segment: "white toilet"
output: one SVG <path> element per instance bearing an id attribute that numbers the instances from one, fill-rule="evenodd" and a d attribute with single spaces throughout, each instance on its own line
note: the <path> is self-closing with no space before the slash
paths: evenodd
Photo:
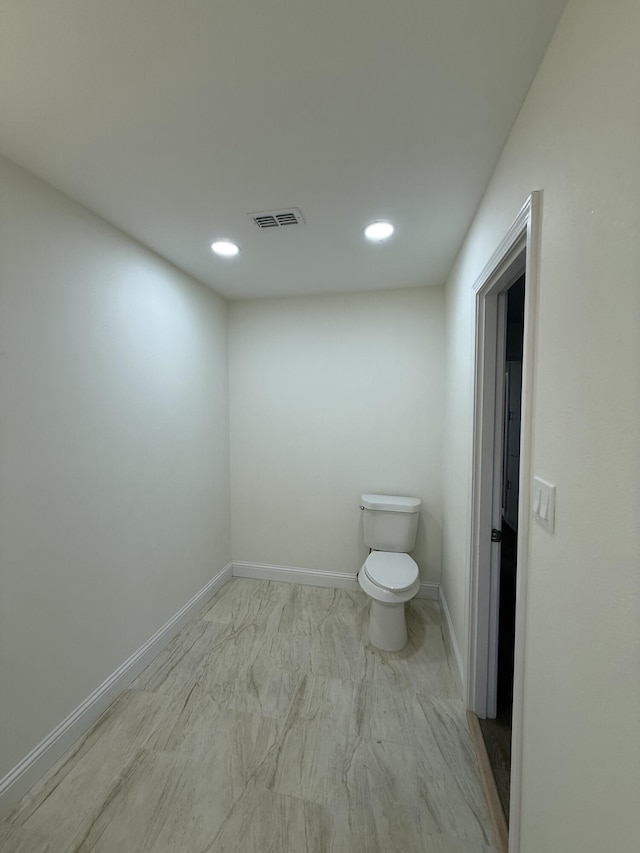
<path id="1" fill-rule="evenodd" d="M 408 553 L 414 547 L 421 500 L 413 497 L 365 494 L 361 497 L 364 516 L 364 543 L 372 549 L 358 575 L 359 585 L 371 599 L 369 630 L 369 641 L 378 648 L 387 651 L 400 651 L 407 643 L 407 634 L 404 604 L 417 594 L 420 584 L 417 565 Z"/>

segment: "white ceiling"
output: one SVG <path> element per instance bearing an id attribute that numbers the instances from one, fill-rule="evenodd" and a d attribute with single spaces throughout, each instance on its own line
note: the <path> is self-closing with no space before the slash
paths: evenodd
<path id="1" fill-rule="evenodd" d="M 0 11 L 0 150 L 228 298 L 240 298 L 441 284 L 449 271 L 566 0 L 197 0 L 2 0 Z M 246 213 L 293 206 L 301 208 L 307 225 L 261 232 Z M 389 244 L 370 245 L 362 237 L 362 226 L 376 217 L 392 219 L 398 229 Z M 208 246 L 219 235 L 239 242 L 242 252 L 234 261 L 215 258 Z"/>

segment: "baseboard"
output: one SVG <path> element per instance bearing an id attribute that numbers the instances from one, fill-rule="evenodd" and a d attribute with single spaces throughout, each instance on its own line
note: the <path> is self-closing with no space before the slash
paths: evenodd
<path id="1" fill-rule="evenodd" d="M 232 564 L 230 563 L 214 577 L 161 628 L 135 652 L 17 765 L 0 782 L 0 815 L 5 814 L 56 762 L 83 733 L 89 728 L 117 697 L 195 614 L 232 576 Z"/>
<path id="2" fill-rule="evenodd" d="M 295 583 L 315 586 L 346 589 L 358 589 L 356 574 L 347 574 L 322 570 L 318 570 L 244 562 L 233 562 L 233 577 L 239 577 Z"/>
<path id="3" fill-rule="evenodd" d="M 438 601 L 440 597 L 440 589 L 439 584 L 428 582 L 420 582 L 420 588 L 416 596 L 417 598 L 434 600 Z"/>
<path id="4" fill-rule="evenodd" d="M 464 683 L 464 667 L 462 658 L 453 625 L 443 588 L 440 586 L 440 603 L 445 619 L 445 627 L 446 625 L 445 637 L 447 644 L 447 651 L 454 665 L 452 668 L 457 677 L 459 687 L 461 696 L 465 696 Z"/>
<path id="5" fill-rule="evenodd" d="M 295 583 L 324 587 L 351 589 L 358 589 L 357 574 L 348 574 L 329 571 L 244 562 L 233 562 L 233 577 L 239 577 Z M 427 582 L 421 582 L 416 598 L 439 600 L 439 584 Z"/>

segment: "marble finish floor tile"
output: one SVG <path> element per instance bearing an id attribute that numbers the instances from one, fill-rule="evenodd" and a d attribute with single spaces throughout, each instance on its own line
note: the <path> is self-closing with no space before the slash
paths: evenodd
<path id="1" fill-rule="evenodd" d="M 338 605 L 345 600 L 340 590 L 291 584 L 289 593 L 283 607 L 278 630 L 293 636 L 313 637 L 328 617 L 339 612 Z"/>
<path id="2" fill-rule="evenodd" d="M 285 728 L 278 742 L 265 761 L 255 780 L 259 785 L 272 792 L 330 806 L 342 792 L 345 767 L 345 756 L 349 746 L 348 734 L 340 731 L 331 721 L 321 720 L 311 724 L 292 723 Z"/>
<path id="3" fill-rule="evenodd" d="M 158 693 L 173 694 L 186 686 L 209 665 L 212 654 L 227 646 L 232 629 L 230 625 L 200 621 L 192 621 L 164 648 L 152 662 L 134 681 L 132 685 L 133 689 L 139 689 Z"/>
<path id="4" fill-rule="evenodd" d="M 131 691 L 125 691 L 91 729 L 53 769 L 50 773 L 28 793 L 4 824 L 9 830 L 6 838 L 2 838 L 2 852 L 18 849 L 25 826 L 29 833 L 39 834 L 50 842 L 52 850 L 72 850 L 84 835 L 94 813 L 99 811 L 131 759 L 154 735 L 169 711 L 170 703 L 165 697 Z"/>
<path id="5" fill-rule="evenodd" d="M 284 796 L 250 785 L 230 811 L 215 837 L 207 847 L 197 849 L 205 853 L 329 853 L 333 827 L 333 813 L 330 808 L 296 797 Z"/>
<path id="6" fill-rule="evenodd" d="M 424 722 L 424 714 L 416 693 L 412 688 L 396 684 L 392 681 L 382 680 L 369 681 L 365 680 L 358 683 L 354 706 L 354 731 L 362 738 L 372 741 L 383 741 L 389 743 L 398 743 L 411 746 L 415 743 L 416 732 Z"/>
<path id="7" fill-rule="evenodd" d="M 460 691 L 448 660 L 441 625 L 426 624 L 418 631 L 410 629 L 408 643 L 402 651 L 393 653 L 381 651 L 369 645 L 366 649 L 366 657 L 365 678 L 389 683 L 397 687 L 406 687 L 423 693 L 436 695 L 444 698 L 461 699 Z"/>
<path id="8" fill-rule="evenodd" d="M 290 594 L 287 584 L 257 581 L 245 578 L 235 578 L 220 590 L 200 615 L 200 620 L 230 624 L 239 627 L 247 623 L 266 624 L 274 617 L 279 621 L 282 610 Z"/>
<path id="9" fill-rule="evenodd" d="M 331 853 L 353 853 L 353 851 L 367 851 L 367 853 L 389 853 L 397 851 L 417 851 L 421 853 L 427 849 L 425 845 L 427 837 L 433 830 L 420 811 L 403 803 L 391 802 L 373 791 L 367 804 L 356 805 L 348 802 L 339 804 L 334 808 L 334 821 Z"/>
<path id="10" fill-rule="evenodd" d="M 1 853 L 265 853 L 397 853 L 495 853 L 462 701 L 445 652 L 438 603 L 415 599 L 407 606 L 408 646 L 400 653 L 383 653 L 367 643 L 368 598 L 360 591 L 328 589 L 233 578 L 177 636 L 0 825 Z"/>
<path id="11" fill-rule="evenodd" d="M 487 807 L 478 775 L 475 753 L 466 722 L 466 713 L 462 702 L 427 696 L 417 695 L 423 710 L 425 725 L 420 728 L 421 736 L 415 751 L 418 773 L 418 784 L 420 796 L 436 819 L 443 834 L 456 835 L 473 842 L 487 844 L 491 843 L 491 835 L 487 821 Z"/>

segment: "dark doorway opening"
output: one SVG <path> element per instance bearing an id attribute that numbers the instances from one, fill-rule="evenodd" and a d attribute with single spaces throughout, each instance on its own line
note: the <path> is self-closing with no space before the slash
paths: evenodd
<path id="1" fill-rule="evenodd" d="M 500 578 L 498 624 L 497 713 L 494 719 L 480 719 L 480 725 L 506 821 L 509 817 L 514 667 L 518 512 L 520 450 L 520 427 L 524 318 L 525 279 L 523 274 L 508 290 L 506 296 L 506 328 L 504 394 L 504 436 L 502 470 L 502 538 L 500 546 Z"/>

